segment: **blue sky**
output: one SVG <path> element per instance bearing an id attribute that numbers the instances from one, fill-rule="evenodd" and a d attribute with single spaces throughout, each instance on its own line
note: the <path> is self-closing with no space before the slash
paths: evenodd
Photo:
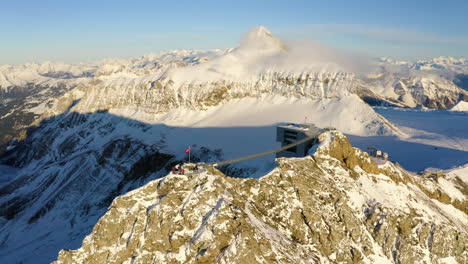
<path id="1" fill-rule="evenodd" d="M 186 0 L 170 1 L 125 1 L 115 0 L 111 1 L 15 0 L 0 0 L 0 64 L 11 64 L 49 60 L 71 62 L 95 60 L 111 57 L 128 57 L 174 49 L 202 49 L 236 47 L 243 33 L 258 25 L 263 25 L 280 38 L 291 39 L 312 39 L 346 51 L 377 57 L 386 57 L 411 60 L 443 56 L 468 57 L 468 1 L 459 0 L 435 1 L 405 0 L 382 1 L 374 0 L 352 1 L 312 1 L 274 1 L 253 0 L 222 1 Z"/>

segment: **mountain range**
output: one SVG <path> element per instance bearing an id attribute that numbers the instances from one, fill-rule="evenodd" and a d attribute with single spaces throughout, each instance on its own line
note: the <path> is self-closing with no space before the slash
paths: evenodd
<path id="1" fill-rule="evenodd" d="M 468 72 L 468 59 L 441 58 L 413 63 L 386 59 L 368 60 L 341 53 L 312 43 L 283 43 L 264 27 L 257 27 L 245 35 L 237 48 L 223 50 L 162 52 L 129 59 L 110 59 L 98 62 L 71 64 L 50 62 L 0 66 L 0 163 L 15 175 L 0 183 L 0 255 L 6 262 L 43 263 L 55 260 L 60 250 L 57 263 L 129 262 L 231 262 L 236 259 L 257 262 L 297 263 L 303 260 L 322 262 L 369 262 L 384 261 L 400 263 L 421 259 L 427 262 L 448 260 L 466 261 L 468 183 L 466 169 L 468 142 L 462 135 L 466 125 L 463 105 L 468 99 L 465 83 Z M 301 159 L 275 159 L 271 155 L 257 160 L 207 170 L 193 176 L 182 176 L 169 173 L 174 164 L 186 162 L 185 148 L 191 146 L 191 161 L 210 163 L 276 148 L 275 126 L 283 122 L 310 122 L 331 130 L 321 135 L 321 144 L 312 149 L 309 156 Z M 432 161 L 442 156 L 436 150 L 453 159 L 449 167 L 458 166 L 441 178 L 427 178 L 402 168 L 397 161 L 379 167 L 368 154 L 351 146 L 346 136 L 360 144 L 368 144 L 375 139 L 408 142 L 426 150 L 421 159 Z M 391 121 L 375 107 L 409 115 L 415 109 L 454 118 L 461 132 L 447 135 L 418 131 Z M 451 107 L 456 111 L 438 110 Z"/>

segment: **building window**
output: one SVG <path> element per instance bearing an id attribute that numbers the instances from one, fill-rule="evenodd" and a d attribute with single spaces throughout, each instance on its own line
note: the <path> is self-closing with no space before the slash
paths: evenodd
<path id="1" fill-rule="evenodd" d="M 285 150 L 287 151 L 296 153 L 295 152 L 297 151 L 297 147 L 296 149 L 297 146 L 292 146 L 294 147 L 291 147 L 287 149 Z M 285 141 L 285 145 L 288 145 L 293 143 L 293 142 L 286 140 Z"/>

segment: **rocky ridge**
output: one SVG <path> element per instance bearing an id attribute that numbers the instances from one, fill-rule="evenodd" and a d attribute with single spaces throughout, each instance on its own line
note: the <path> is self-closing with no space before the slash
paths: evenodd
<path id="1" fill-rule="evenodd" d="M 461 180 L 455 177 L 452 187 L 463 193 L 462 197 L 444 199 L 428 196 L 430 189 L 442 192 L 437 182 L 410 174 L 389 162 L 379 167 L 367 154 L 351 146 L 346 138 L 339 132 L 333 131 L 320 135 L 320 144 L 314 147 L 308 158 L 277 159 L 278 167 L 259 180 L 229 178 L 213 168 L 199 174 L 184 176 L 171 174 L 115 199 L 78 250 L 61 250 L 56 263 L 226 263 L 335 263 L 339 262 L 350 263 L 440 263 L 447 261 L 467 262 L 468 222 L 466 209 L 467 189 L 460 184 Z"/>

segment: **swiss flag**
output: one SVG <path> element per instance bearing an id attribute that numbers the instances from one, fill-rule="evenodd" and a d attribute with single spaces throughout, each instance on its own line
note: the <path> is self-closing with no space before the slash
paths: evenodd
<path id="1" fill-rule="evenodd" d="M 186 154 L 190 153 L 190 146 L 188 147 L 187 148 L 185 151 Z"/>

